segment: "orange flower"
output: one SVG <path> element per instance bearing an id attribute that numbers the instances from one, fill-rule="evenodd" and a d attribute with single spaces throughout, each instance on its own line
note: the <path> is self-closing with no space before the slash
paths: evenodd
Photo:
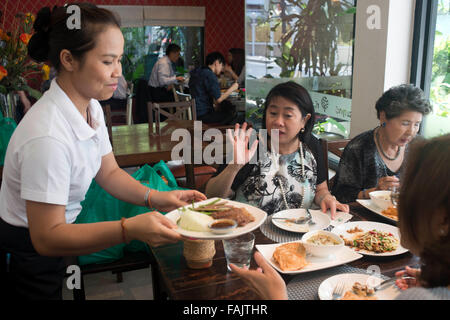
<path id="1" fill-rule="evenodd" d="M 31 38 L 31 35 L 26 33 L 24 33 L 20 35 L 20 39 L 26 46 Z"/>
<path id="2" fill-rule="evenodd" d="M 43 64 L 42 68 L 43 74 L 42 79 L 45 80 L 49 80 L 50 68 L 48 65 L 44 64 Z"/>
<path id="3" fill-rule="evenodd" d="M 2 66 L 0 66 L 0 82 L 6 75 L 7 77 L 8 73 L 6 69 Z"/>
<path id="4" fill-rule="evenodd" d="M 0 29 L 0 40 L 7 41 L 11 40 L 10 39 L 10 38 L 5 31 L 4 33 L 2 29 Z"/>

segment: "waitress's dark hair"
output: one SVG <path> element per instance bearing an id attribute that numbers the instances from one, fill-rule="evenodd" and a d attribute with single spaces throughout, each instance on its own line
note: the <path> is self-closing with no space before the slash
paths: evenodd
<path id="1" fill-rule="evenodd" d="M 82 63 L 84 54 L 95 47 L 98 34 L 104 31 L 107 26 L 114 26 L 120 28 L 120 19 L 113 13 L 107 9 L 101 8 L 89 3 L 74 3 L 61 7 L 54 6 L 52 10 L 48 7 L 43 7 L 38 13 L 33 26 L 35 32 L 28 44 L 28 53 L 31 58 L 38 62 L 48 62 L 58 71 L 60 71 L 60 52 L 64 49 L 69 50 L 74 57 Z M 80 28 L 69 29 L 67 21 L 75 13 L 66 10 L 72 5 L 76 5 L 80 10 Z"/>
<path id="2" fill-rule="evenodd" d="M 301 113 L 303 118 L 309 113 L 311 116 L 305 126 L 305 132 L 299 132 L 298 136 L 300 140 L 306 143 L 310 140 L 312 134 L 312 130 L 315 122 L 315 112 L 313 103 L 311 98 L 307 90 L 302 86 L 292 81 L 283 83 L 279 84 L 272 88 L 268 94 L 265 101 L 263 117 L 262 122 L 262 128 L 266 129 L 266 116 L 267 110 L 272 100 L 277 97 L 282 97 L 293 102 L 297 106 Z"/>

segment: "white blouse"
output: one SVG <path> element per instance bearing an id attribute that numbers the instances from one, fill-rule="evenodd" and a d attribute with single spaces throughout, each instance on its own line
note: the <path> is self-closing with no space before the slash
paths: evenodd
<path id="1" fill-rule="evenodd" d="M 83 200 L 92 180 L 100 169 L 102 157 L 111 152 L 112 148 L 109 139 L 102 108 L 97 100 L 92 99 L 88 107 L 91 118 L 91 128 L 63 90 L 59 87 L 55 79 L 51 84 L 50 88 L 36 103 L 24 117 L 14 132 L 9 143 L 5 157 L 2 186 L 0 190 L 0 217 L 6 222 L 12 225 L 22 227 L 28 227 L 26 208 L 26 200 L 61 205 L 65 206 L 66 223 L 73 223 L 82 208 L 80 204 Z"/>

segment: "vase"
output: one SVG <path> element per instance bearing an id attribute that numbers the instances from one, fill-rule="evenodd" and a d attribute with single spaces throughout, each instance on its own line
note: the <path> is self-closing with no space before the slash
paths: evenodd
<path id="1" fill-rule="evenodd" d="M 16 118 L 17 114 L 16 114 L 18 102 L 18 95 L 13 92 L 8 92 L 5 94 L 0 93 L 0 104 L 1 110 L 3 117 L 8 118 L 10 118 L 16 121 Z"/>

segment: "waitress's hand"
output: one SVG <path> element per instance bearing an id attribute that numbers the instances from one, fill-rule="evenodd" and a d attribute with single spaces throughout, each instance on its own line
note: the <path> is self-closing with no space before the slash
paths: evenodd
<path id="1" fill-rule="evenodd" d="M 175 191 L 160 192 L 156 192 L 151 194 L 150 201 L 152 205 L 159 211 L 168 212 L 178 208 L 192 203 L 193 202 L 202 201 L 207 199 L 205 195 L 195 190 L 173 190 Z"/>
<path id="2" fill-rule="evenodd" d="M 231 129 L 227 129 L 227 134 L 228 142 L 232 144 L 233 148 L 233 160 L 230 164 L 239 166 L 241 167 L 248 163 L 255 153 L 257 149 L 258 140 L 255 140 L 250 148 L 248 148 L 249 138 L 253 129 L 251 128 L 247 130 L 247 124 L 245 121 L 241 129 L 239 124 L 235 124 L 234 136 Z"/>
<path id="3" fill-rule="evenodd" d="M 147 213 L 141 214 L 131 218 L 126 219 L 124 223 L 125 233 L 125 237 L 128 242 L 132 240 L 138 240 L 146 243 L 154 247 L 171 243 L 175 243 L 184 239 L 179 233 L 175 231 L 177 225 L 163 215 L 157 212 L 149 212 Z"/>
<path id="4" fill-rule="evenodd" d="M 268 300 L 288 300 L 285 282 L 278 272 L 264 259 L 260 252 L 256 251 L 254 255 L 255 260 L 259 267 L 257 270 L 250 270 L 247 268 L 240 268 L 230 263 L 230 268 L 256 293 L 258 294 L 261 299 Z"/>
<path id="5" fill-rule="evenodd" d="M 388 190 L 392 187 L 399 187 L 400 185 L 400 180 L 395 176 L 386 176 L 379 179 L 376 188 L 378 190 Z"/>

